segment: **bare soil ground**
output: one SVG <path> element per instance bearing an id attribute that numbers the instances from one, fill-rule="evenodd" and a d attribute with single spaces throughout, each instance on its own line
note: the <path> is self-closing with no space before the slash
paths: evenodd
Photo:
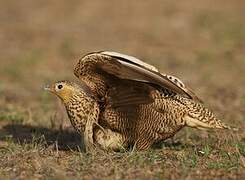
<path id="1" fill-rule="evenodd" d="M 26 0 L 19 1 L 9 0 L 0 0 L 0 179 L 159 179 L 245 179 L 245 39 L 245 1 L 241 0 L 197 0 L 181 1 L 174 0 L 134 1 L 112 1 L 44 0 L 40 1 Z M 144 152 L 108 153 L 98 151 L 91 154 L 84 153 L 81 139 L 72 129 L 62 106 L 56 98 L 41 89 L 47 83 L 65 79 L 75 81 L 73 74 L 73 67 L 79 57 L 89 52 L 99 50 L 112 50 L 135 56 L 158 67 L 162 72 L 175 75 L 191 86 L 204 101 L 207 106 L 213 110 L 218 117 L 228 124 L 239 128 L 238 132 L 222 131 L 201 131 L 188 128 L 182 130 L 171 140 L 166 141 L 157 148 Z"/>

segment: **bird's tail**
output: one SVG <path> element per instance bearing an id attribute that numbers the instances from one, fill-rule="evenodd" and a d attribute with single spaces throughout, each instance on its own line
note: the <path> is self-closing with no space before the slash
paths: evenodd
<path id="1" fill-rule="evenodd" d="M 214 118 L 211 120 L 204 122 L 196 118 L 191 117 L 191 116 L 188 115 L 184 117 L 185 122 L 187 126 L 199 129 L 226 129 L 236 131 L 239 129 L 231 127 L 222 122 L 221 120 Z"/>
<path id="2" fill-rule="evenodd" d="M 188 110 L 187 114 L 183 118 L 186 125 L 192 127 L 200 129 L 219 129 L 238 130 L 235 128 L 233 128 L 227 125 L 217 118 L 215 116 L 210 110 L 203 106 L 205 105 L 198 103 L 197 103 L 191 100 L 185 99 L 181 102 L 185 104 L 188 109 Z"/>

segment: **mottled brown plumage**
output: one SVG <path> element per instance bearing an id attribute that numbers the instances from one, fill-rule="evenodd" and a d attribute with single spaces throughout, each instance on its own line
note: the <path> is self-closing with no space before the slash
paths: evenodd
<path id="1" fill-rule="evenodd" d="M 99 52 L 89 54 L 80 59 L 74 70 L 75 75 L 83 82 L 81 87 L 73 83 L 65 82 L 60 82 L 55 84 L 53 89 L 55 89 L 59 92 L 54 91 L 64 102 L 72 124 L 80 133 L 84 131 L 85 141 L 87 146 L 94 143 L 98 144 L 105 149 L 118 149 L 127 147 L 134 144 L 138 150 L 146 149 L 155 143 L 166 139 L 172 136 L 184 126 L 194 127 L 199 129 L 208 128 L 229 128 L 219 120 L 206 108 L 202 104 L 197 96 L 178 79 L 172 76 L 161 74 L 156 68 L 141 61 L 133 57 L 113 52 Z M 58 87 L 62 83 L 63 89 L 59 91 Z M 70 91 L 65 93 L 60 93 L 63 91 Z"/>

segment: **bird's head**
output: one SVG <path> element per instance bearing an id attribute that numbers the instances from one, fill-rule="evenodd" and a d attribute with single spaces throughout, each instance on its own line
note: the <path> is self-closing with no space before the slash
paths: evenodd
<path id="1" fill-rule="evenodd" d="M 65 103 L 69 102 L 73 96 L 73 95 L 83 93 L 81 92 L 87 91 L 86 88 L 82 88 L 82 86 L 80 86 L 74 83 L 67 81 L 58 81 L 58 82 L 45 86 L 44 89 L 51 92 L 56 95 Z"/>

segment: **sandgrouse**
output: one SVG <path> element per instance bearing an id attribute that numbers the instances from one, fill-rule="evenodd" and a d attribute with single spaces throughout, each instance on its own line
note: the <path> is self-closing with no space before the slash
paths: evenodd
<path id="1" fill-rule="evenodd" d="M 134 145 L 137 150 L 144 150 L 159 142 L 171 137 L 182 128 L 186 126 L 202 129 L 208 128 L 231 129 L 214 116 L 212 112 L 206 108 L 197 96 L 176 77 L 162 74 L 154 67 L 134 57 L 114 52 L 103 51 L 88 54 L 80 59 L 74 69 L 74 73 L 81 81 L 80 85 L 66 81 L 57 82 L 45 88 L 57 95 L 63 101 L 72 125 L 80 133 L 84 133 L 84 140 L 86 148 L 96 144 L 105 149 L 116 150 Z"/>

